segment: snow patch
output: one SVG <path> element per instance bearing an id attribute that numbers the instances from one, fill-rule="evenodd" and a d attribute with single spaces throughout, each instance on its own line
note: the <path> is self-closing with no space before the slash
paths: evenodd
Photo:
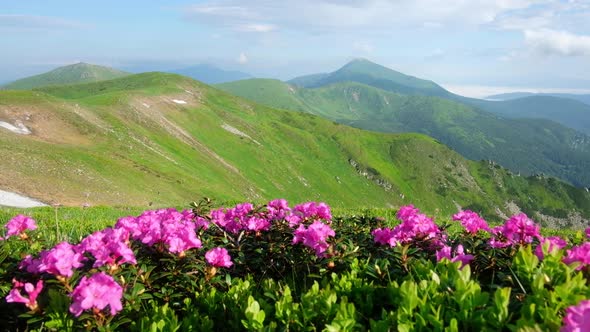
<path id="1" fill-rule="evenodd" d="M 31 132 L 25 125 L 18 121 L 13 125 L 11 124 L 6 122 L 0 121 L 0 127 L 2 127 L 9 130 L 14 133 L 18 134 L 27 135 L 31 134 Z"/>
<path id="2" fill-rule="evenodd" d="M 173 99 L 172 100 L 173 102 L 177 104 L 187 104 L 187 102 L 183 100 Z"/>
<path id="3" fill-rule="evenodd" d="M 39 207 L 44 206 L 48 206 L 41 202 L 25 196 L 16 193 L 0 190 L 0 206 L 4 206 L 22 208 Z"/>
<path id="4" fill-rule="evenodd" d="M 262 145 L 259 142 L 252 138 L 247 134 L 241 131 L 236 128 L 225 123 L 221 126 L 224 130 L 225 130 L 231 133 L 242 137 L 247 138 L 251 140 L 258 145 Z"/>
<path id="5" fill-rule="evenodd" d="M 147 108 L 148 108 L 152 107 L 150 105 L 146 103 L 142 103 L 143 106 Z"/>

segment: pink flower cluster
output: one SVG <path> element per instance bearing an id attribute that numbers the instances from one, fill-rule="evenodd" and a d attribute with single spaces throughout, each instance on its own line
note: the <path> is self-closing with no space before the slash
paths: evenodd
<path id="1" fill-rule="evenodd" d="M 462 267 L 470 263 L 474 259 L 474 255 L 466 254 L 464 253 L 464 249 L 462 245 L 458 245 L 455 251 L 455 255 L 452 257 L 452 247 L 444 245 L 442 249 L 436 251 L 437 262 L 443 259 L 447 259 L 451 261 L 451 262 L 455 262 L 459 261 L 462 263 Z"/>
<path id="2" fill-rule="evenodd" d="M 265 231 L 270 229 L 271 223 L 260 213 L 254 213 L 254 206 L 250 203 L 243 203 L 235 206 L 234 208 L 213 210 L 211 213 L 212 221 L 221 228 L 230 233 L 236 234 L 242 230 L 255 231 Z"/>
<path id="3" fill-rule="evenodd" d="M 13 303 L 11 302 L 21 303 L 25 304 L 29 309 L 34 310 L 38 309 L 37 297 L 41 292 L 43 288 L 43 282 L 44 281 L 40 280 L 34 285 L 30 283 L 22 283 L 13 278 L 13 287 L 6 298 L 6 302 Z M 26 291 L 29 297 L 27 298 L 23 296 L 20 291 L 23 289 Z"/>
<path id="4" fill-rule="evenodd" d="M 216 267 L 223 267 L 227 268 L 231 267 L 233 264 L 226 248 L 217 247 L 206 252 L 205 257 L 208 263 L 209 264 Z"/>
<path id="5" fill-rule="evenodd" d="M 278 199 L 271 201 L 267 204 L 266 208 L 267 212 L 266 214 L 266 218 L 271 221 L 283 220 L 287 218 L 291 214 L 291 210 L 289 206 L 288 207 L 288 202 L 284 199 Z"/>
<path id="6" fill-rule="evenodd" d="M 304 224 L 300 224 L 298 228 L 294 232 L 293 244 L 301 243 L 306 246 L 314 250 L 318 257 L 325 257 L 325 252 L 329 246 L 327 239 L 335 236 L 334 230 L 328 225 L 319 221 L 315 221 L 306 228 Z"/>
<path id="7" fill-rule="evenodd" d="M 137 264 L 134 253 L 128 245 L 129 239 L 129 234 L 127 230 L 123 228 L 106 228 L 106 229 L 93 233 L 82 240 L 79 247 L 82 252 L 90 253 L 95 259 L 93 267 L 99 267 L 104 265 L 115 266 L 125 263 Z"/>
<path id="8" fill-rule="evenodd" d="M 408 205 L 400 208 L 396 216 L 403 222 L 392 229 L 388 228 L 382 228 L 375 229 L 372 233 L 375 242 L 382 245 L 388 244 L 393 247 L 399 244 L 406 244 L 418 240 L 427 240 L 434 239 L 441 233 L 439 228 L 432 219 L 423 214 L 416 208 L 412 205 Z"/>
<path id="9" fill-rule="evenodd" d="M 575 306 L 571 306 L 566 309 L 566 313 L 563 320 L 564 325 L 560 331 L 563 332 L 579 332 L 590 331 L 590 300 L 582 300 L 579 304 Z"/>
<path id="10" fill-rule="evenodd" d="M 29 255 L 21 262 L 20 267 L 30 273 L 36 274 L 43 273 L 48 273 L 60 277 L 72 277 L 74 269 L 81 267 L 85 258 L 82 251 L 76 246 L 74 246 L 67 242 L 61 242 L 51 249 L 42 251 L 39 255 L 38 259 Z"/>
<path id="11" fill-rule="evenodd" d="M 152 210 L 143 212 L 139 217 L 127 217 L 119 219 L 115 226 L 115 229 L 124 229 L 129 233 L 130 237 L 143 243 L 149 246 L 160 245 L 166 245 L 168 249 L 171 253 L 176 253 L 183 255 L 185 251 L 195 248 L 200 248 L 202 245 L 200 239 L 196 235 L 197 228 L 206 227 L 208 224 L 201 218 L 197 218 L 197 222 L 193 221 L 194 216 L 191 212 L 187 210 L 180 212 L 173 208 L 168 209 Z"/>
<path id="12" fill-rule="evenodd" d="M 37 226 L 35 220 L 27 216 L 21 214 L 16 216 L 9 221 L 5 226 L 7 230 L 6 239 L 12 236 L 18 236 L 26 238 L 26 234 L 24 232 L 27 230 L 33 230 L 37 229 Z M 1 241 L 4 238 L 0 238 Z"/>
<path id="13" fill-rule="evenodd" d="M 93 274 L 89 279 L 85 276 L 81 279 L 78 285 L 71 294 L 72 302 L 69 309 L 71 313 L 78 317 L 85 310 L 93 308 L 100 310 L 106 309 L 107 304 L 110 308 L 110 313 L 114 316 L 118 312 L 122 310 L 122 306 L 121 299 L 123 295 L 123 288 L 110 276 L 102 272 Z"/>
<path id="14" fill-rule="evenodd" d="M 312 202 L 308 202 L 296 206 L 293 208 L 292 213 L 285 218 L 289 223 L 290 227 L 294 228 L 302 223 L 307 222 L 311 222 L 320 220 L 324 220 L 331 224 L 332 217 L 330 209 L 328 205 L 322 202 L 320 203 Z"/>
<path id="15" fill-rule="evenodd" d="M 564 248 L 568 245 L 566 241 L 560 237 L 556 236 L 551 236 L 553 237 L 548 237 L 541 240 L 539 245 L 535 248 L 535 254 L 540 260 L 544 260 L 544 253 L 551 253 Z"/>
<path id="16" fill-rule="evenodd" d="M 540 226 L 530 219 L 523 213 L 515 215 L 506 221 L 504 225 L 498 226 L 492 229 L 492 237 L 489 242 L 491 247 L 496 248 L 502 248 L 518 244 L 523 245 L 527 243 L 532 243 L 535 238 L 541 239 L 540 230 Z"/>
<path id="17" fill-rule="evenodd" d="M 563 258 L 563 262 L 569 265 L 573 263 L 581 263 L 576 269 L 581 270 L 590 264 L 590 242 L 586 242 L 578 246 L 573 247 L 567 251 L 566 257 Z"/>
<path id="18" fill-rule="evenodd" d="M 477 234 L 479 230 L 489 231 L 489 227 L 486 221 L 482 218 L 476 213 L 469 210 L 465 210 L 453 215 L 453 220 L 460 221 L 462 225 L 468 233 L 473 234 Z"/>

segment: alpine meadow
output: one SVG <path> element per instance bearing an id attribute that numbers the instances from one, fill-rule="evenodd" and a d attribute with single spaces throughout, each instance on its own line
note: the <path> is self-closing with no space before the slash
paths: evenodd
<path id="1" fill-rule="evenodd" d="M 37 0 L 0 4 L 0 29 L 4 45 L 0 60 L 0 242 L 0 330 L 9 331 L 590 331 L 590 79 L 590 5 L 583 1 L 377 1 L 265 1 L 205 0 L 154 2 L 47 3 Z"/>

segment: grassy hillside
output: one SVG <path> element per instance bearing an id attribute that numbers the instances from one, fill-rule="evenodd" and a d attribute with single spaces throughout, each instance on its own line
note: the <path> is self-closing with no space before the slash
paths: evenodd
<path id="1" fill-rule="evenodd" d="M 8 84 L 2 87 L 4 89 L 31 89 L 39 87 L 55 85 L 70 84 L 101 81 L 117 78 L 129 75 L 129 73 L 106 67 L 84 63 L 79 63 L 58 68 L 46 73 L 21 79 Z"/>
<path id="2" fill-rule="evenodd" d="M 586 171 L 590 166 L 590 138 L 573 130 L 550 121 L 529 119 L 506 119 L 445 98 L 426 96 L 411 96 L 389 92 L 366 85 L 352 82 L 339 83 L 313 89 L 297 88 L 279 81 L 269 80 L 246 80 L 218 85 L 221 89 L 271 106 L 316 114 L 341 123 L 365 129 L 386 132 L 420 132 L 431 136 L 448 145 L 466 157 L 475 160 L 493 160 L 514 171 L 526 174 L 543 173 L 562 178 L 577 185 L 590 186 L 590 174 Z"/>
<path id="3" fill-rule="evenodd" d="M 513 202 L 530 213 L 539 211 L 563 217 L 574 211 L 590 217 L 590 194 L 551 179 L 551 191 L 542 180 L 516 176 L 492 164 L 471 162 L 429 137 L 418 134 L 383 134 L 347 127 L 310 114 L 276 110 L 256 104 L 177 75 L 157 73 L 146 73 L 103 82 L 45 88 L 33 91 L 0 91 L 0 120 L 12 123 L 19 121 L 32 130 L 33 135 L 22 135 L 0 129 L 0 152 L 5 157 L 0 166 L 0 188 L 25 194 L 46 202 L 70 205 L 95 204 L 147 206 L 180 205 L 205 195 L 222 200 L 246 200 L 262 201 L 282 196 L 293 202 L 324 200 L 335 207 L 391 207 L 413 203 L 429 212 L 449 214 L 461 206 L 473 207 L 494 219 L 504 210 L 508 214 Z"/>

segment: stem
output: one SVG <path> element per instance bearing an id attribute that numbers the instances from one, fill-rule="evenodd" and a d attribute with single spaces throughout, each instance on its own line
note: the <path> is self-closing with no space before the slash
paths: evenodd
<path id="1" fill-rule="evenodd" d="M 60 234 L 58 218 L 58 206 L 55 206 L 55 210 L 54 208 L 55 213 L 55 217 L 56 233 L 56 242 L 59 242 L 61 237 Z"/>

